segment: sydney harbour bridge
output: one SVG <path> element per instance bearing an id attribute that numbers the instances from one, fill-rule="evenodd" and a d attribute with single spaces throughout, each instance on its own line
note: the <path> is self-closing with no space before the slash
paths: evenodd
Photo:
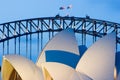
<path id="1" fill-rule="evenodd" d="M 37 57 L 49 40 L 53 37 L 54 37 L 57 32 L 59 32 L 64 29 L 69 28 L 73 28 L 77 37 L 78 44 L 81 45 L 85 45 L 88 47 L 92 44 L 97 40 L 103 36 L 112 32 L 116 32 L 116 52 L 119 52 L 120 50 L 120 24 L 118 23 L 107 21 L 103 20 L 93 19 L 89 17 L 81 18 L 83 17 L 67 17 L 69 16 L 64 17 L 58 16 L 54 16 L 56 17 L 48 17 L 36 18 L 21 20 L 14 21 L 0 24 L 0 62 L 2 61 L 2 56 L 8 54 L 16 54 L 24 56 L 34 61 L 35 62 L 37 58 Z"/>

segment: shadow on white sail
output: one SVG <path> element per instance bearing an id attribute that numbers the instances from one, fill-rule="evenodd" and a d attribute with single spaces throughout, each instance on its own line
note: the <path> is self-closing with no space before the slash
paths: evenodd
<path id="1" fill-rule="evenodd" d="M 119 72 L 116 80 L 120 80 L 120 72 Z"/>
<path id="2" fill-rule="evenodd" d="M 116 67 L 117 75 L 117 77 L 120 72 L 120 52 L 117 52 L 116 55 L 116 59 L 115 63 L 116 61 L 115 65 Z"/>
<path id="3" fill-rule="evenodd" d="M 70 66 L 75 69 L 78 62 L 80 58 L 80 56 L 73 53 L 68 52 L 66 51 L 52 50 L 47 50 L 49 51 L 45 51 L 46 61 L 47 62 L 55 62 L 64 64 Z"/>
<path id="4" fill-rule="evenodd" d="M 114 78 L 113 74 L 114 76 L 115 57 L 116 47 L 116 37 L 115 33 L 111 33 L 107 35 L 100 39 L 96 42 L 89 48 L 88 49 L 84 54 L 80 60 L 76 68 L 77 71 L 82 72 L 90 77 L 94 80 L 113 80 Z"/>

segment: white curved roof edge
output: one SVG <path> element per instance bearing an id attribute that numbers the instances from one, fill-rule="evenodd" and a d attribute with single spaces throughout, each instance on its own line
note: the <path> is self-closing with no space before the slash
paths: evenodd
<path id="1" fill-rule="evenodd" d="M 115 66 L 114 69 L 114 80 L 117 80 L 117 70 Z"/>
<path id="2" fill-rule="evenodd" d="M 114 74 L 115 59 L 116 45 L 116 35 L 114 31 L 113 33 L 111 33 L 105 36 L 97 41 L 89 48 L 88 49 L 82 57 L 77 65 L 76 70 L 79 71 L 83 72 L 84 73 L 90 77 L 94 80 L 113 80 L 114 78 L 113 74 Z"/>
<path id="3" fill-rule="evenodd" d="M 3 57 L 3 61 L 7 60 L 13 67 L 17 72 L 22 79 L 23 80 L 43 80 L 43 74 L 41 69 L 37 67 L 34 63 L 27 59 L 23 57 L 16 55 L 7 55 Z M 4 70 L 5 68 L 6 70 L 6 66 L 2 65 L 2 76 L 3 78 L 3 75 L 6 76 L 3 74 L 7 72 L 3 72 Z"/>
<path id="4" fill-rule="evenodd" d="M 69 28 L 67 29 L 62 31 L 57 34 L 50 40 L 41 53 L 38 59 L 37 64 L 38 65 L 43 62 L 46 62 L 45 57 L 45 51 L 48 50 L 59 50 L 66 51 L 79 55 L 79 51 L 77 43 L 75 36 L 75 34 L 73 30 L 74 29 Z"/>

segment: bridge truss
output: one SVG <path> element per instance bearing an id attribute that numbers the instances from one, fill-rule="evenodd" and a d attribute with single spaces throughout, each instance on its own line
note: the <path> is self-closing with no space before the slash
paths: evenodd
<path id="1" fill-rule="evenodd" d="M 47 42 L 58 32 L 64 29 L 69 28 L 73 28 L 76 34 L 79 45 L 84 45 L 89 46 L 90 44 L 89 45 L 88 41 L 91 41 L 91 44 L 93 43 L 99 38 L 107 34 L 112 32 L 116 32 L 116 50 L 117 52 L 120 51 L 119 46 L 120 48 L 120 24 L 112 22 L 102 20 L 92 19 L 88 17 L 84 18 L 78 17 L 63 17 L 57 16 L 55 17 L 51 17 L 35 18 L 31 19 L 21 20 L 0 24 L 0 56 L 8 54 L 14 54 L 23 55 L 30 59 L 32 59 L 36 56 L 34 55 L 38 56 L 41 51 L 44 47 Z"/>

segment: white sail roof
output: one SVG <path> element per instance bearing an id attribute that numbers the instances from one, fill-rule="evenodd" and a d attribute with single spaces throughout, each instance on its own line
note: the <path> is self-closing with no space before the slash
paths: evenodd
<path id="1" fill-rule="evenodd" d="M 20 77 L 22 80 L 43 80 L 43 77 L 42 70 L 39 68 L 33 63 L 29 60 L 23 57 L 15 55 L 8 55 L 3 57 L 2 72 L 2 80 L 9 80 L 10 77 L 13 72 L 13 70 L 17 72 L 17 73 Z"/>
<path id="2" fill-rule="evenodd" d="M 79 55 L 79 51 L 77 43 L 75 36 L 75 34 L 73 30 L 74 29 L 69 28 L 60 32 L 54 37 L 51 39 L 43 50 L 39 58 L 38 59 L 37 65 L 38 65 L 42 62 L 46 62 L 45 53 L 46 50 L 58 50 L 70 52 L 75 54 Z"/>
<path id="3" fill-rule="evenodd" d="M 91 78 L 86 75 L 76 71 L 76 70 L 71 67 L 68 66 L 60 63 L 52 62 L 45 62 L 47 63 L 43 63 L 41 64 L 42 68 L 42 69 L 46 69 L 42 71 L 45 71 L 43 73 L 47 73 L 47 75 L 46 77 L 48 78 L 48 76 L 50 80 L 93 80 Z M 43 74 L 45 75 L 46 75 L 46 74 Z"/>
<path id="4" fill-rule="evenodd" d="M 42 68 L 44 68 L 48 71 L 50 75 L 53 79 L 54 80 L 69 80 L 69 78 L 75 71 L 73 68 L 63 64 L 54 62 L 46 62 L 41 64 Z"/>
<path id="5" fill-rule="evenodd" d="M 115 33 L 111 33 L 107 35 L 102 38 L 96 42 L 89 48 L 88 49 L 82 57 L 79 62 L 76 68 L 77 71 L 80 71 L 92 78 L 94 80 L 112 80 L 115 78 L 113 77 L 114 71 L 115 59 L 116 39 Z"/>

